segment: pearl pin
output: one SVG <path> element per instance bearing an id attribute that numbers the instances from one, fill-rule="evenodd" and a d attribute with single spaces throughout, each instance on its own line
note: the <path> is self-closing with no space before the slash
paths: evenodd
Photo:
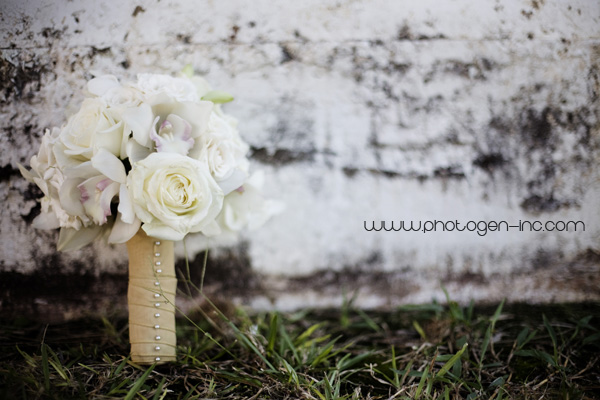
<path id="1" fill-rule="evenodd" d="M 156 241 L 155 244 L 156 245 L 158 246 L 162 243 L 160 241 Z"/>
<path id="2" fill-rule="evenodd" d="M 157 281 L 153 284 L 156 286 L 160 286 L 160 282 Z"/>
<path id="3" fill-rule="evenodd" d="M 160 357 L 156 357 L 155 360 L 156 361 L 160 361 L 161 360 Z"/>
<path id="4" fill-rule="evenodd" d="M 159 262 L 158 260 L 155 264 L 156 266 L 160 266 L 161 264 L 160 260 Z"/>
<path id="5" fill-rule="evenodd" d="M 155 325 L 154 328 L 156 329 L 160 329 L 160 325 Z"/>
<path id="6" fill-rule="evenodd" d="M 156 252 L 155 255 L 155 257 L 160 257 L 161 254 L 158 252 Z"/>
<path id="7" fill-rule="evenodd" d="M 157 269 L 156 272 L 158 273 L 162 273 L 162 269 Z"/>
<path id="8" fill-rule="evenodd" d="M 155 340 L 161 340 L 161 336 L 157 336 L 156 335 Z"/>
<path id="9" fill-rule="evenodd" d="M 157 313 L 153 315 L 157 318 L 161 317 L 160 316 L 160 315 L 161 314 Z"/>
<path id="10" fill-rule="evenodd" d="M 160 349 L 160 346 L 156 346 L 155 349 L 156 351 L 160 351 L 161 347 Z"/>
<path id="11" fill-rule="evenodd" d="M 154 294 L 154 298 L 160 298 L 160 294 L 156 293 Z"/>
<path id="12" fill-rule="evenodd" d="M 160 307 L 161 304 L 159 303 L 155 303 L 155 307 Z"/>

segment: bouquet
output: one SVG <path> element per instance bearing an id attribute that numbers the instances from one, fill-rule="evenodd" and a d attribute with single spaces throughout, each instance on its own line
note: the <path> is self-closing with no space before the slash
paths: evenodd
<path id="1" fill-rule="evenodd" d="M 60 228 L 57 248 L 64 251 L 78 249 L 102 236 L 110 243 L 127 243 L 129 258 L 129 283 L 128 296 L 132 360 L 141 363 L 165 362 L 175 359 L 175 327 L 174 322 L 176 279 L 174 269 L 173 243 L 192 233 L 214 236 L 234 233 L 249 225 L 258 226 L 270 216 L 269 204 L 260 194 L 260 176 L 249 177 L 248 146 L 239 136 L 236 120 L 222 111 L 221 104 L 233 100 L 226 92 L 212 90 L 205 80 L 192 74 L 189 67 L 178 77 L 158 74 L 138 74 L 136 82 L 122 83 L 111 74 L 90 79 L 80 109 L 61 127 L 46 131 L 42 137 L 39 153 L 30 159 L 31 171 L 19 166 L 24 177 L 38 186 L 43 193 L 40 215 L 33 222 L 34 227 L 44 229 Z"/>

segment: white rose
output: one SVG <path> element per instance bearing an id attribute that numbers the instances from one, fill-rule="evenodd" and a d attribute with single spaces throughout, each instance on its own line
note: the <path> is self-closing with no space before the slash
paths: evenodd
<path id="1" fill-rule="evenodd" d="M 68 163 L 68 158 L 83 161 L 90 160 L 99 148 L 104 148 L 113 154 L 119 156 L 123 133 L 122 122 L 117 122 L 107 110 L 103 101 L 97 98 L 89 98 L 84 100 L 80 110 L 70 118 L 67 124 L 62 130 L 60 134 L 60 145 L 57 151 L 62 155 L 57 154 L 59 163 L 64 162 Z"/>
<path id="2" fill-rule="evenodd" d="M 249 146 L 241 139 L 237 130 L 233 124 L 217 112 L 212 112 L 209 119 L 206 132 L 202 136 L 202 140 L 198 140 L 194 147 L 190 152 L 190 156 L 197 158 L 207 164 L 211 173 L 226 195 L 240 186 L 241 186 L 248 176 L 248 168 L 249 164 L 246 155 Z"/>
<path id="3" fill-rule="evenodd" d="M 181 240 L 188 232 L 198 232 L 214 227 L 216 217 L 221 209 L 224 195 L 220 188 L 211 176 L 205 164 L 191 158 L 175 153 L 152 153 L 146 158 L 134 164 L 127 178 L 127 188 L 132 200 L 135 213 L 143 223 L 142 228 L 150 236 L 166 240 Z"/>
<path id="4" fill-rule="evenodd" d="M 182 102 L 196 102 L 200 100 L 195 85 L 189 80 L 185 78 L 176 78 L 168 75 L 156 74 L 138 74 L 138 78 L 136 87 L 149 98 L 159 94 L 165 94 L 177 101 Z"/>

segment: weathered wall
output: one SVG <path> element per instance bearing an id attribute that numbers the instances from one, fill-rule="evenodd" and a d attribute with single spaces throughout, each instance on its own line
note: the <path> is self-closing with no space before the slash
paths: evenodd
<path id="1" fill-rule="evenodd" d="M 15 164 L 24 163 L 36 152 L 43 129 L 64 123 L 66 111 L 81 100 L 80 91 L 93 70 L 132 79 L 139 72 L 175 73 L 189 63 L 215 86 L 233 93 L 237 99 L 226 110 L 240 119 L 242 135 L 251 144 L 253 168 L 266 170 L 266 195 L 286 202 L 286 211 L 236 244 L 212 251 L 205 284 L 214 293 L 241 296 L 246 303 L 259 307 L 338 304 L 344 292 L 359 290 L 358 303 L 368 307 L 440 299 L 442 281 L 457 300 L 495 301 L 505 296 L 514 301 L 562 301 L 600 299 L 600 104 L 600 3 L 594 0 L 424 1 L 268 1 L 155 1 L 124 0 L 117 2 L 4 0 L 1 6 L 1 76 L 0 197 L 4 205 L 0 211 L 0 309 L 7 314 L 22 312 L 61 317 L 78 315 L 83 309 L 119 309 L 125 300 L 126 248 L 98 243 L 75 253 L 55 253 L 56 233 L 35 231 L 29 225 L 39 210 L 35 199 L 40 193 L 20 177 Z M 584 221 L 586 232 L 494 232 L 482 237 L 473 232 L 365 232 L 364 221 L 437 220 L 505 220 L 514 225 L 520 220 Z M 191 237 L 187 244 L 196 276 L 204 243 Z"/>

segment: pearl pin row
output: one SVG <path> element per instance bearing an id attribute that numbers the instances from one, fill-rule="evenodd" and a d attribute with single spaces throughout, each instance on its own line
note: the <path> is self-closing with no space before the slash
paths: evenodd
<path id="1" fill-rule="evenodd" d="M 158 250 L 158 246 L 160 246 L 161 242 L 156 240 L 154 244 L 155 246 L 155 251 L 154 256 L 157 258 L 161 256 L 161 254 Z M 161 267 L 162 263 L 159 259 L 154 263 L 156 267 Z M 162 268 L 155 268 L 156 275 L 162 273 Z M 158 299 L 162 296 L 158 293 L 154 293 L 153 298 Z M 160 287 L 160 283 L 157 279 L 154 284 L 156 288 Z M 157 342 L 161 340 L 161 336 L 157 334 L 155 337 L 155 339 Z M 162 348 L 157 344 L 154 349 L 159 352 Z M 157 309 L 162 305 L 158 302 L 154 304 Z M 154 313 L 155 318 L 160 318 L 160 313 Z M 154 325 L 155 330 L 160 330 L 160 325 Z M 159 362 L 162 358 L 156 356 L 155 361 Z"/>

